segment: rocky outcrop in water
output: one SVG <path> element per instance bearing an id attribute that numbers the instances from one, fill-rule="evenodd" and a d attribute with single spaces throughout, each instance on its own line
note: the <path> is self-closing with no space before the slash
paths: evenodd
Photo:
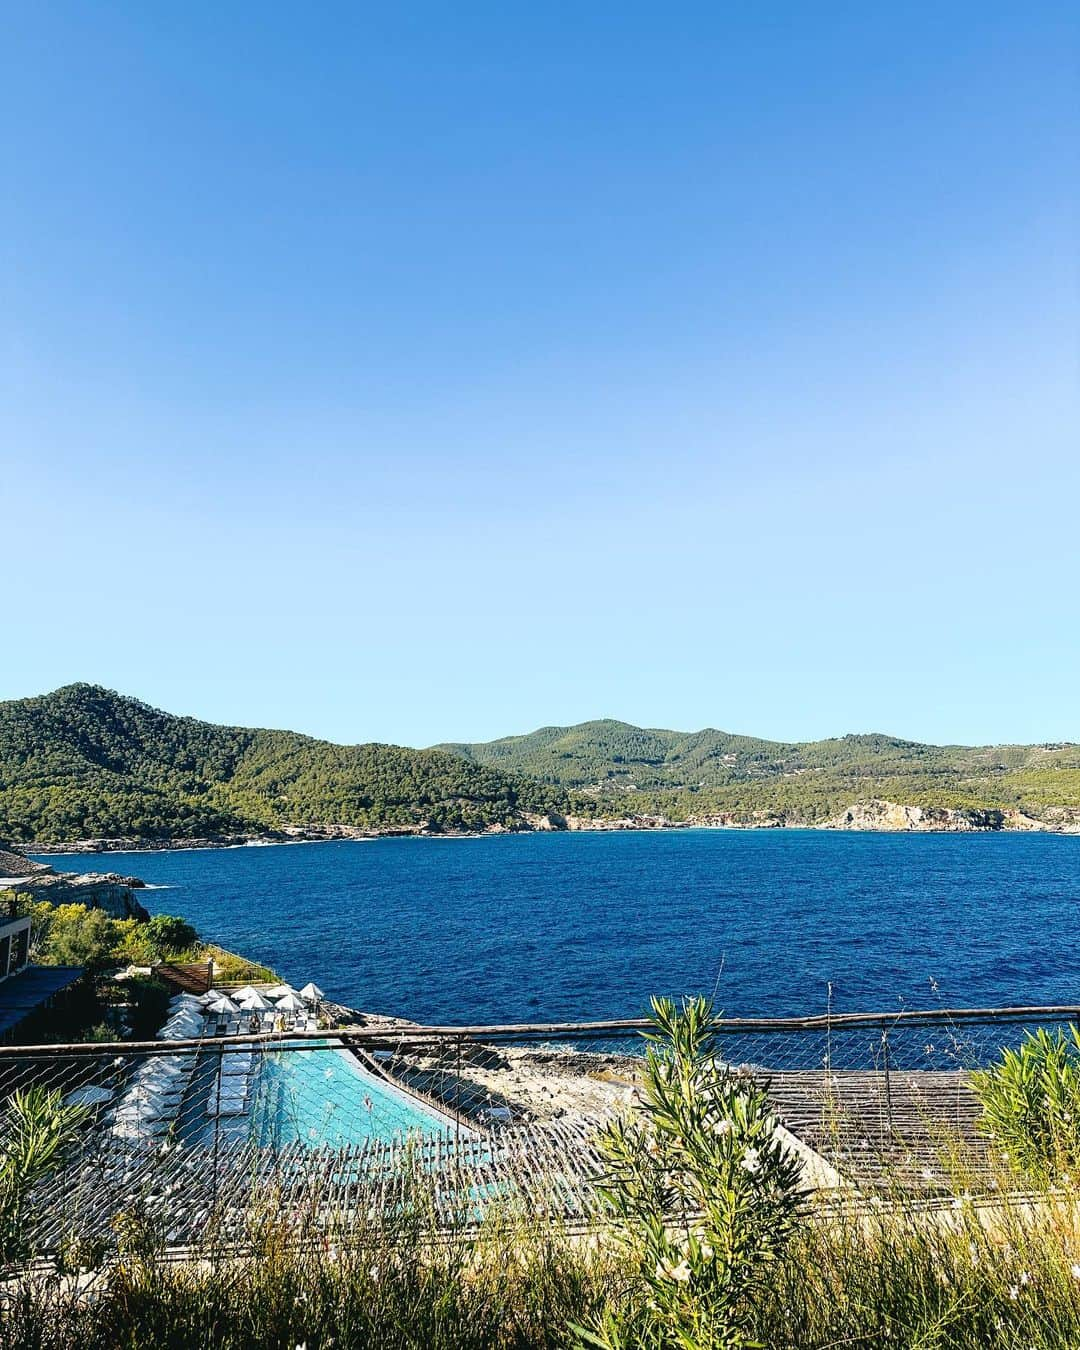
<path id="1" fill-rule="evenodd" d="M 135 892 L 146 885 L 140 879 L 112 873 L 77 873 L 59 872 L 50 866 L 33 861 L 16 849 L 0 844 L 0 889 L 29 895 L 34 899 L 56 905 L 74 903 L 101 910 L 118 919 L 136 918 L 142 921 L 149 918 L 149 913 L 136 897 Z"/>

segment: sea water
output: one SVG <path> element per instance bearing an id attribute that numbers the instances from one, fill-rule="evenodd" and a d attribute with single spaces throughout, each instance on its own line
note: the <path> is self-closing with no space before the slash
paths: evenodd
<path id="1" fill-rule="evenodd" d="M 161 889 L 141 893 L 148 909 L 187 916 L 205 937 L 268 965 L 297 986 L 313 979 L 332 998 L 351 1006 L 433 1022 L 467 1023 L 611 1018 L 640 1014 L 651 995 L 705 992 L 731 1017 L 857 1010 L 1077 1002 L 1080 998 L 1077 922 L 1080 893 L 1080 837 L 1016 834 L 881 834 L 791 830 L 687 831 L 542 834 L 455 839 L 413 838 L 287 846 L 49 857 L 54 866 L 134 873 Z"/>

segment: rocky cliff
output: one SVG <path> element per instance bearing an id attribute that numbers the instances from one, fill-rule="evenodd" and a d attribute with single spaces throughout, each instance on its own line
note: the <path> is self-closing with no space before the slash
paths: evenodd
<path id="1" fill-rule="evenodd" d="M 93 873 L 77 874 L 57 871 L 50 866 L 33 861 L 16 849 L 0 843 L 0 889 L 17 892 L 55 905 L 74 903 L 101 910 L 116 918 L 147 920 L 150 915 L 134 894 L 145 885 L 140 879 L 111 873 Z"/>
<path id="2" fill-rule="evenodd" d="M 907 832 L 961 832 L 1070 830 L 1070 823 L 1063 820 L 1053 824 L 1028 816 L 1018 810 L 986 809 L 962 809 L 910 806 L 873 798 L 865 803 L 856 803 L 822 825 L 824 829 Z"/>

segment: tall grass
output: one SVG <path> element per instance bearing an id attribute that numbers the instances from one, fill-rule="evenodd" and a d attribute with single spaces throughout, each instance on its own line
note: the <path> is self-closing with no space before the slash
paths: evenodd
<path id="1" fill-rule="evenodd" d="M 601 1237 L 587 1240 L 545 1225 L 493 1225 L 480 1235 L 454 1242 L 419 1228 L 373 1227 L 348 1246 L 298 1247 L 296 1229 L 267 1220 L 249 1256 L 178 1264 L 134 1241 L 91 1285 L 70 1276 L 25 1277 L 0 1289 L 2 1340 L 10 1350 L 113 1350 L 117 1347 L 242 1350 L 355 1347 L 541 1350 L 577 1344 L 575 1327 L 594 1322 L 612 1297 L 631 1299 L 638 1286 L 635 1270 Z M 1075 1196 L 1058 1197 L 1019 1209 L 1002 1208 L 989 1215 L 971 1206 L 930 1215 L 909 1208 L 877 1216 L 823 1215 L 806 1225 L 779 1261 L 767 1264 L 742 1334 L 763 1346 L 807 1350 L 848 1347 L 1062 1350 L 1080 1345 L 1080 1239 Z"/>
<path id="2" fill-rule="evenodd" d="M 373 1228 L 343 1248 L 330 1243 L 300 1250 L 295 1229 L 268 1221 L 249 1255 L 236 1259 L 176 1264 L 148 1251 L 129 1252 L 90 1285 L 70 1277 L 25 1278 L 0 1294 L 3 1344 L 13 1350 L 112 1350 L 116 1347 L 180 1350 L 251 1350 L 255 1347 L 318 1350 L 331 1347 L 443 1347 L 464 1350 L 565 1346 L 571 1341 L 566 1327 L 597 1303 L 615 1274 L 610 1258 L 601 1249 L 546 1226 L 496 1225 L 470 1240 L 450 1241 L 434 1233 Z"/>

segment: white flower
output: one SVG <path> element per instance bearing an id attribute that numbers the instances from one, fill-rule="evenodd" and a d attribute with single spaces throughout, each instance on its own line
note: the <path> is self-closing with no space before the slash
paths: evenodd
<path id="1" fill-rule="evenodd" d="M 1025 1271 L 1020 1273 L 1019 1281 L 1022 1286 L 1027 1286 L 1030 1282 L 1030 1277 L 1029 1273 Z"/>
<path id="2" fill-rule="evenodd" d="M 1020 1288 L 1016 1285 L 1011 1285 L 1008 1292 L 1010 1300 L 1015 1301 L 1019 1299 L 1020 1293 Z"/>
<path id="3" fill-rule="evenodd" d="M 731 1121 L 725 1118 L 721 1118 L 715 1122 L 712 1128 L 714 1133 L 719 1136 L 725 1136 L 731 1133 L 733 1128 Z"/>
<path id="4" fill-rule="evenodd" d="M 669 1279 L 679 1282 L 688 1282 L 691 1277 L 691 1271 L 687 1261 L 684 1259 L 675 1264 L 661 1260 L 656 1267 L 656 1279 Z"/>
<path id="5" fill-rule="evenodd" d="M 760 1170 L 761 1164 L 760 1154 L 758 1150 L 752 1147 L 747 1149 L 740 1164 L 742 1168 L 752 1175 Z"/>

